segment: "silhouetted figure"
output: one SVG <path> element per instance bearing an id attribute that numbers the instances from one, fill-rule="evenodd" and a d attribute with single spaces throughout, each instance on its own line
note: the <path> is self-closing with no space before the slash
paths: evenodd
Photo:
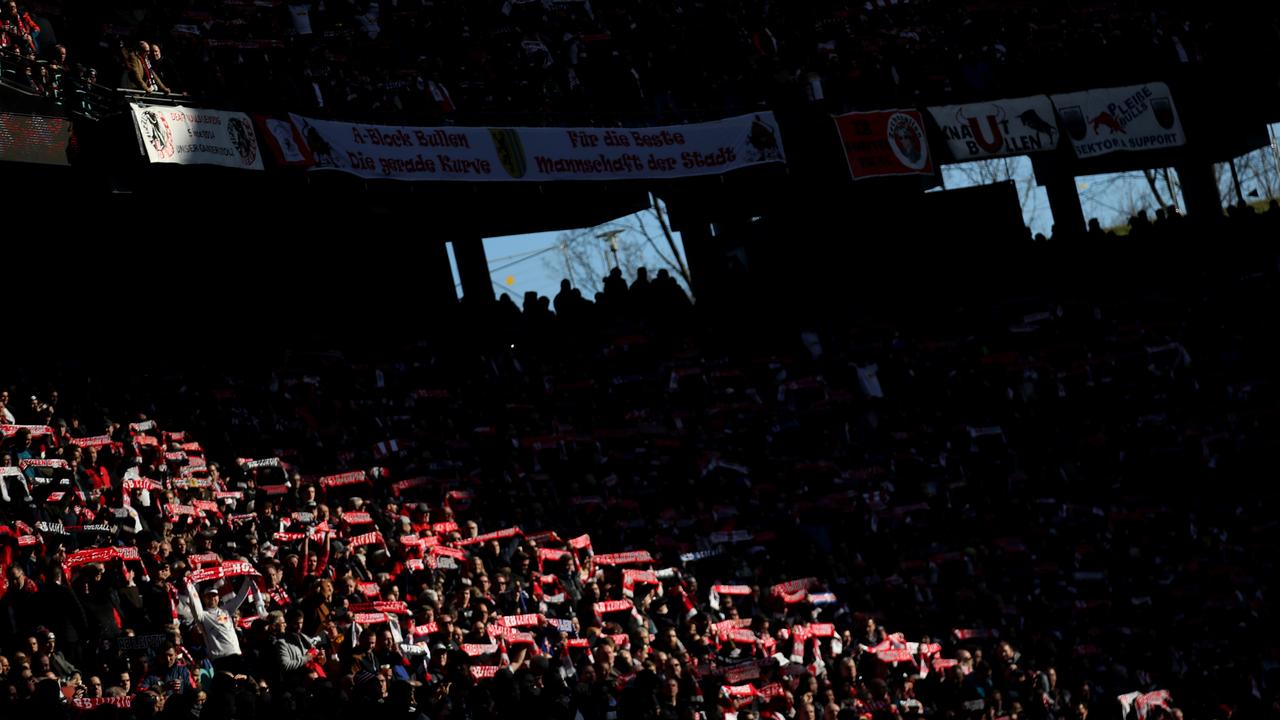
<path id="1" fill-rule="evenodd" d="M 637 277 L 630 287 L 629 300 L 633 309 L 637 312 L 643 314 L 650 314 L 655 310 L 652 306 L 653 300 L 652 284 L 649 279 L 646 266 L 637 269 Z"/>
<path id="2" fill-rule="evenodd" d="M 619 267 L 614 267 L 604 281 L 603 300 L 602 305 L 608 308 L 610 312 L 618 312 L 626 307 L 628 296 L 628 287 Z"/>
<path id="3" fill-rule="evenodd" d="M 523 324 L 520 310 L 516 305 L 509 294 L 502 292 L 493 308 L 493 316 L 498 327 L 502 329 L 504 338 L 514 337 L 515 333 L 519 332 Z"/>
<path id="4" fill-rule="evenodd" d="M 573 289 L 568 279 L 562 279 L 560 286 L 560 290 L 556 295 L 554 299 L 554 306 L 556 314 L 562 318 L 567 318 L 573 311 L 572 307 L 573 301 Z"/>
<path id="5" fill-rule="evenodd" d="M 534 291 L 527 291 L 524 295 L 522 306 L 522 311 L 526 318 L 532 318 L 536 316 L 539 310 L 538 299 L 538 294 Z"/>
<path id="6" fill-rule="evenodd" d="M 652 289 L 653 301 L 660 312 L 666 315 L 685 313 L 692 309 L 692 304 L 687 294 L 666 269 L 661 269 L 657 272 Z"/>
<path id="7" fill-rule="evenodd" d="M 1130 219 L 1130 235 L 1136 237 L 1143 237 L 1153 228 L 1145 209 L 1140 211 Z"/>

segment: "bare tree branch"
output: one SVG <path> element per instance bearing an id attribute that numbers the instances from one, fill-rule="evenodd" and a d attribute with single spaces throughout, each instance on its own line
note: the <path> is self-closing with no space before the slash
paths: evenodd
<path id="1" fill-rule="evenodd" d="M 598 235 L 615 230 L 623 231 L 617 236 L 618 248 L 617 264 L 627 279 L 634 278 L 640 266 L 664 267 L 689 288 L 689 270 L 680 251 L 679 244 L 667 223 L 665 209 L 653 197 L 653 206 L 646 210 L 594 228 L 586 228 L 562 233 L 558 238 L 560 249 L 558 254 L 550 254 L 542 259 L 544 266 L 552 272 L 565 273 L 573 286 L 579 287 L 587 298 L 603 290 L 603 278 L 608 275 L 615 263 L 608 242 L 599 239 Z M 656 221 L 666 241 L 666 249 L 650 223 Z"/>
<path id="2" fill-rule="evenodd" d="M 1157 207 L 1162 208 L 1167 206 L 1162 196 L 1156 183 L 1155 170 L 1143 168 L 1142 173 L 1156 202 Z"/>

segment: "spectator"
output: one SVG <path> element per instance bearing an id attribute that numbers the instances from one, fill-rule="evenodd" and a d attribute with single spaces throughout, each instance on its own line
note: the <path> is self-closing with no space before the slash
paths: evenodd
<path id="1" fill-rule="evenodd" d="M 189 668 L 179 662 L 179 654 L 177 648 L 169 641 L 160 646 L 158 653 L 159 666 L 152 668 L 152 674 L 140 682 L 140 689 L 153 692 L 166 698 L 182 693 L 193 692 L 197 689 L 197 683 Z"/>
<path id="2" fill-rule="evenodd" d="M 69 678 L 73 675 L 79 673 L 78 669 L 68 661 L 66 657 L 57 648 L 56 635 L 43 629 L 37 630 L 41 654 L 48 659 L 49 667 L 53 674 L 60 678 Z"/>
<path id="3" fill-rule="evenodd" d="M 220 669 L 239 669 L 243 663 L 240 643 L 235 630 L 235 620 L 231 613 L 239 609 L 248 597 L 252 586 L 252 580 L 245 580 L 234 597 L 224 604 L 220 600 L 221 592 L 219 584 L 208 585 L 202 593 L 198 593 L 193 583 L 187 585 L 186 599 L 190 606 L 192 615 L 203 631 L 210 660 Z"/>
<path id="4" fill-rule="evenodd" d="M 697 307 L 683 323 L 669 322 L 662 272 L 646 283 L 611 272 L 606 308 L 566 295 L 554 314 L 536 295 L 523 313 L 476 306 L 470 324 L 549 336 L 545 343 L 415 343 L 358 350 L 311 366 L 302 353 L 236 370 L 198 394 L 203 371 L 129 373 L 31 405 L 32 419 L 110 417 L 143 406 L 101 440 L 70 425 L 4 429 L 3 451 L 37 462 L 0 502 L 0 559 L 6 574 L 0 609 L 0 674 L 12 688 L 0 700 L 3 717 L 27 717 L 62 692 L 78 710 L 114 700 L 127 707 L 93 710 L 129 716 L 334 717 L 352 712 L 434 717 L 820 717 L 1062 720 L 1112 711 L 1127 698 L 1148 717 L 1262 715 L 1280 696 L 1265 664 L 1274 653 L 1273 499 L 1243 482 L 1272 448 L 1268 363 L 1251 357 L 1266 341 L 1277 280 L 1263 219 L 1236 214 L 1218 229 L 1249 240 L 1240 258 L 1195 259 L 1197 283 L 1167 282 L 1163 273 L 1083 303 L 1045 283 L 1031 300 L 993 301 L 953 319 L 831 326 L 788 341 L 761 332 L 730 338 Z M 1167 217 L 1141 248 L 1162 247 L 1190 221 Z M 1213 494 L 1168 493 L 1169 482 L 1212 480 Z M 73 486 L 94 465 L 105 479 L 80 499 Z M 29 368 L 15 388 L 44 387 L 46 368 Z M 559 309 L 572 298 L 591 313 L 575 318 Z M 1022 302 L 1054 308 L 1029 317 Z"/>
<path id="5" fill-rule="evenodd" d="M 168 57 L 164 56 L 160 45 L 153 42 L 149 44 L 149 55 L 147 59 L 154 79 L 155 87 L 164 93 L 177 92 L 171 88 L 179 87 L 180 82 L 176 68 Z"/>
<path id="6" fill-rule="evenodd" d="M 24 57 L 28 53 L 34 53 L 37 49 L 36 39 L 40 33 L 40 29 L 28 13 L 20 10 L 16 2 L 10 1 L 5 4 L 0 12 L 0 50 L 5 50 Z"/>
<path id="7" fill-rule="evenodd" d="M 1252 9 L 1249 23 L 1226 7 L 1139 2 L 1132 5 L 1050 5 L 1029 1 L 1001 7 L 962 8 L 941 2 L 786 4 L 755 1 L 723 5 L 660 0 L 643 6 L 621 0 L 490 3 L 412 3 L 388 14 L 367 3 L 234 6 L 198 0 L 189 5 L 122 4 L 108 31 L 171 29 L 174 40 L 152 64 L 152 74 L 166 85 L 205 97 L 289 104 L 291 110 L 413 110 L 436 116 L 464 111 L 646 111 L 660 116 L 697 110 L 732 112 L 767 103 L 777 106 L 814 103 L 836 110 L 864 105 L 945 104 L 1117 84 L 1149 78 L 1193 76 L 1205 69 L 1248 76 L 1255 84 L 1274 85 L 1275 9 L 1268 5 Z M 86 39 L 70 55 L 88 58 L 104 38 L 102 14 L 59 2 L 42 8 L 65 37 Z M 14 6 L 2 13 L 10 29 L 0 33 L 0 41 L 37 51 L 40 28 Z M 121 87 L 152 90 L 144 71 L 142 79 L 121 80 Z"/>
<path id="8" fill-rule="evenodd" d="M 127 89 L 145 92 L 162 92 L 167 94 L 169 91 L 160 78 L 153 72 L 150 61 L 150 45 L 145 41 L 138 41 L 132 49 L 126 49 L 122 43 L 121 48 L 124 71 L 121 81 L 120 87 Z"/>

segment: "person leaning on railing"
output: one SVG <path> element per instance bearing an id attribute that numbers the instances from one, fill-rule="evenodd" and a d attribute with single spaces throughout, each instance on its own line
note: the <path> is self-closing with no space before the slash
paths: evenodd
<path id="1" fill-rule="evenodd" d="M 153 77 L 157 85 L 169 87 L 165 92 L 174 93 L 181 92 L 173 88 L 181 86 L 176 68 L 171 59 L 162 55 L 161 45 L 151 42 L 147 62 L 149 63 Z"/>
<path id="2" fill-rule="evenodd" d="M 162 92 L 168 95 L 169 89 L 152 70 L 149 60 L 150 46 L 146 41 L 138 41 L 131 50 L 122 43 L 120 48 L 124 70 L 120 86 L 125 89 L 138 90 L 145 92 Z"/>

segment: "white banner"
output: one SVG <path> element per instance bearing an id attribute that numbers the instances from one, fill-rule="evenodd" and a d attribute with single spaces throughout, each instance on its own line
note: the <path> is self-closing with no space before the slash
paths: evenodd
<path id="1" fill-rule="evenodd" d="M 722 173 L 755 165 L 786 162 L 780 135 L 772 113 L 765 112 L 706 123 L 641 129 L 579 128 L 430 128 L 371 125 L 317 120 L 290 115 L 315 160 L 315 169 L 335 169 L 370 179 L 469 181 L 527 181 L 665 179 Z"/>
<path id="2" fill-rule="evenodd" d="M 263 164 L 254 127 L 248 117 L 242 113 L 177 106 L 149 106 L 144 104 L 130 103 L 140 145 L 151 163 L 208 164 L 247 169 L 262 170 Z"/>
<path id="3" fill-rule="evenodd" d="M 1027 154 L 1056 148 L 1060 137 L 1052 104 L 1046 95 L 981 103 L 933 107 L 929 109 L 956 161 L 978 160 L 997 157 Z"/>
<path id="4" fill-rule="evenodd" d="M 1063 129 L 1072 140 L 1077 157 L 1084 159 L 1120 151 L 1140 151 L 1182 146 L 1186 141 L 1177 112 L 1166 85 L 1161 82 L 1143 85 L 1103 89 L 1053 96 L 1052 100 L 1060 116 Z"/>

